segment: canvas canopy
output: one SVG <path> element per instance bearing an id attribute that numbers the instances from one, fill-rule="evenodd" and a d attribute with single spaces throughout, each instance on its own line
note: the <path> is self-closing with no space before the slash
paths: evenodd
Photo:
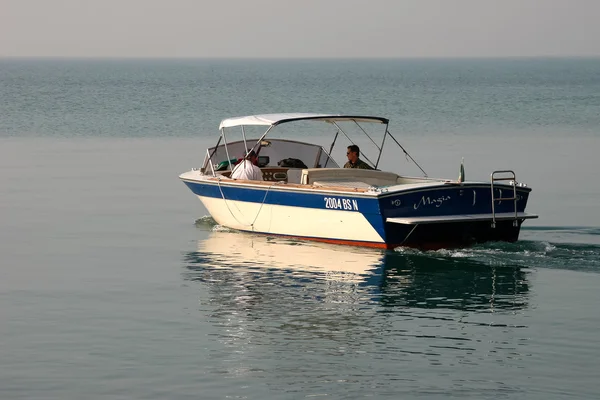
<path id="1" fill-rule="evenodd" d="M 221 121 L 219 128 L 220 129 L 238 126 L 248 126 L 252 125 L 259 126 L 272 126 L 289 122 L 305 120 L 316 120 L 331 123 L 341 121 L 351 121 L 388 124 L 389 120 L 381 117 L 369 116 L 339 115 L 310 113 L 284 113 L 282 114 L 267 114 L 236 117 L 225 119 Z"/>

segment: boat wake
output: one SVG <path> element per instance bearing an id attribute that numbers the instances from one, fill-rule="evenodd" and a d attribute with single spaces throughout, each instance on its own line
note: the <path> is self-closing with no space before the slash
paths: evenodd
<path id="1" fill-rule="evenodd" d="M 200 229 L 208 231 L 223 232 L 235 232 L 235 230 L 218 224 L 211 216 L 205 215 L 195 221 L 195 226 Z"/>
<path id="2" fill-rule="evenodd" d="M 196 227 L 201 228 L 208 228 L 209 230 L 213 227 L 217 225 L 218 225 L 214 219 L 209 215 L 206 215 L 196 220 L 195 223 Z"/>
<path id="3" fill-rule="evenodd" d="M 411 248 L 401 247 L 397 248 L 392 252 L 397 256 L 404 255 L 413 258 L 433 259 L 451 261 L 471 261 L 485 265 L 503 267 L 546 268 L 593 272 L 600 272 L 600 228 L 592 227 L 528 227 L 523 229 L 523 239 L 515 243 L 499 242 L 491 242 L 468 248 L 452 249 L 443 249 L 435 251 L 423 251 Z M 236 231 L 217 224 L 213 218 L 207 215 L 196 220 L 195 225 L 199 228 L 207 231 L 220 232 L 234 232 Z M 345 251 L 341 246 L 330 245 L 334 248 L 340 247 L 340 251 Z"/>
<path id="4" fill-rule="evenodd" d="M 600 245 L 584 243 L 571 243 L 551 242 L 544 240 L 522 240 L 515 243 L 493 242 L 475 246 L 470 248 L 430 251 L 422 252 L 418 250 L 398 247 L 395 251 L 400 254 L 413 255 L 419 254 L 424 257 L 430 257 L 438 259 L 455 260 L 468 260 L 491 266 L 498 266 L 534 268 L 543 268 L 562 269 L 592 272 L 600 272 Z"/>

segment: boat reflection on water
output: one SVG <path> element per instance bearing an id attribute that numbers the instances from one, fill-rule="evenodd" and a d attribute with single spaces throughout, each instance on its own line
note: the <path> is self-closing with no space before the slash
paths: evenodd
<path id="1" fill-rule="evenodd" d="M 454 254 L 408 250 L 400 252 L 345 247 L 229 231 L 212 231 L 207 239 L 198 241 L 198 251 L 186 254 L 185 279 L 207 283 L 210 293 L 224 302 L 242 303 L 247 306 L 273 302 L 285 310 L 295 302 L 300 306 L 309 298 L 327 303 L 355 305 L 374 305 L 382 307 L 453 309 L 480 312 L 514 311 L 526 307 L 528 302 L 527 270 L 517 266 L 504 265 L 494 266 L 487 262 Z"/>
<path id="2" fill-rule="evenodd" d="M 381 304 L 385 306 L 406 306 L 422 308 L 444 308 L 473 311 L 490 312 L 505 310 L 518 310 L 527 306 L 529 287 L 527 280 L 527 272 L 519 266 L 502 265 L 494 266 L 473 258 L 453 257 L 449 255 L 432 255 L 427 253 L 405 254 L 393 253 L 386 256 L 385 263 L 385 272 L 380 289 L 382 295 Z"/>
<path id="3" fill-rule="evenodd" d="M 341 397 L 355 397 L 362 390 L 381 389 L 388 393 L 413 395 L 418 388 L 428 388 L 427 393 L 446 393 L 448 372 L 458 368 L 468 368 L 471 377 L 455 382 L 460 393 L 482 393 L 482 382 L 490 382 L 489 393 L 520 393 L 520 388 L 487 375 L 478 375 L 476 371 L 521 371 L 527 364 L 524 360 L 534 350 L 528 345 L 527 312 L 528 296 L 527 271 L 512 266 L 492 267 L 489 262 L 466 259 L 459 253 L 372 250 L 314 243 L 236 232 L 209 232 L 207 239 L 198 241 L 198 250 L 185 255 L 184 279 L 198 284 L 195 292 L 198 297 L 196 317 L 210 326 L 205 356 L 216 374 L 247 380 L 249 385 L 268 379 L 268 393 L 285 393 L 297 398 L 299 393 L 320 395 L 343 392 Z"/>
<path id="4" fill-rule="evenodd" d="M 381 267 L 384 253 L 380 250 L 353 248 L 348 249 L 321 243 L 311 243 L 307 246 L 305 242 L 278 237 L 272 237 L 233 231 L 213 231 L 206 240 L 198 241 L 198 255 L 206 256 L 205 265 L 215 267 L 235 268 L 236 270 L 255 269 L 276 269 L 296 274 L 304 273 L 308 275 L 317 274 L 326 279 L 353 280 L 359 280 L 361 276 L 368 274 L 373 270 Z"/>
<path id="5" fill-rule="evenodd" d="M 198 241 L 198 250 L 185 255 L 184 279 L 199 283 L 198 297 L 199 317 L 212 326 L 210 337 L 217 343 L 207 356 L 218 371 L 238 377 L 245 374 L 250 380 L 270 376 L 270 390 L 275 393 L 288 392 L 303 393 L 307 388 L 298 382 L 321 382 L 318 393 L 327 393 L 327 387 L 343 382 L 347 391 L 354 387 L 389 387 L 397 371 L 409 383 L 412 378 L 441 365 L 447 371 L 460 365 L 486 369 L 498 364 L 521 368 L 527 353 L 527 327 L 523 325 L 528 299 L 527 272 L 516 267 L 492 267 L 483 262 L 451 256 L 456 254 L 382 251 L 306 242 L 235 232 L 210 232 L 208 239 Z M 324 377 L 331 377 L 330 383 L 324 383 Z"/>

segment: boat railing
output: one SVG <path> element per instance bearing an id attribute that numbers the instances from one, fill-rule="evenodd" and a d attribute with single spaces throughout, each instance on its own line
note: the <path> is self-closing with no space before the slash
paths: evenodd
<path id="1" fill-rule="evenodd" d="M 496 224 L 496 214 L 495 210 L 496 202 L 507 201 L 514 201 L 514 220 L 513 225 L 518 226 L 517 199 L 518 201 L 516 189 L 517 185 L 516 176 L 513 170 L 498 170 L 492 172 L 491 177 L 491 198 L 492 220 L 492 228 L 495 228 Z M 499 197 L 495 197 L 494 183 L 501 181 L 512 181 L 513 195 L 512 197 L 502 197 L 502 190 L 499 191 Z"/>

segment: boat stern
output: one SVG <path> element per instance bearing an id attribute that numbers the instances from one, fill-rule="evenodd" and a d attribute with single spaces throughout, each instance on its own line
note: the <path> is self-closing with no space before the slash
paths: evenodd
<path id="1" fill-rule="evenodd" d="M 481 182 L 445 182 L 436 186 L 425 186 L 420 189 L 390 191 L 380 199 L 380 209 L 385 222 L 385 231 L 386 241 L 392 247 L 405 246 L 429 249 L 460 247 L 491 241 L 502 241 L 513 242 L 518 240 L 521 225 L 527 219 L 537 218 L 537 215 L 525 213 L 525 210 L 531 189 L 518 183 L 500 184 Z"/>

